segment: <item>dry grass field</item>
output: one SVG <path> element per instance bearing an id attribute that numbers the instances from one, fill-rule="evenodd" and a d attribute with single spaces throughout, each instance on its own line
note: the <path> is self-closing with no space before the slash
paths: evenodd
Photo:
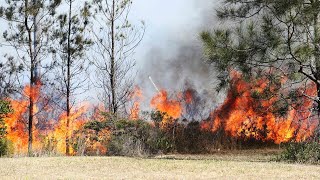
<path id="1" fill-rule="evenodd" d="M 260 156 L 247 155 L 240 153 L 236 153 L 232 155 L 228 153 L 221 153 L 217 155 L 180 155 L 162 156 L 154 158 L 137 158 L 115 157 L 52 157 L 30 158 L 4 158 L 0 159 L 0 179 L 320 179 L 320 166 L 313 165 L 291 164 L 273 162 L 268 160 L 269 156 L 259 155 Z"/>

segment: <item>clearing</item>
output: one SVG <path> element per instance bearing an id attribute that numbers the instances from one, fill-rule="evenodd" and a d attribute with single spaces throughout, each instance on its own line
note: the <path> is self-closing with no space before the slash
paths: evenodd
<path id="1" fill-rule="evenodd" d="M 0 158 L 0 179 L 290 179 L 320 179 L 320 166 L 313 165 L 291 164 L 274 162 L 270 161 L 271 155 L 262 155 L 264 154 L 255 155 L 252 152 L 246 153 L 218 153 L 215 155 L 179 155 L 159 156 L 155 158 L 138 158 L 116 157 L 54 157 L 20 158 Z"/>

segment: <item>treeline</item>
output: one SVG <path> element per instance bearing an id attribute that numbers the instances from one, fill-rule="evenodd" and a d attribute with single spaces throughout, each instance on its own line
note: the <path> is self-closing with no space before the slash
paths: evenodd
<path id="1" fill-rule="evenodd" d="M 108 111 L 116 115 L 123 115 L 127 113 L 126 105 L 132 92 L 135 60 L 132 56 L 136 48 L 142 39 L 145 29 L 143 22 L 137 26 L 131 24 L 128 19 L 132 2 L 131 0 L 95 0 L 91 1 L 83 0 L 22 0 L 12 1 L 1 1 L 0 8 L 0 22 L 5 25 L 1 27 L 3 40 L 0 44 L 3 55 L 0 62 L 0 98 L 6 100 L 22 96 L 28 99 L 28 117 L 22 122 L 28 126 L 28 154 L 32 156 L 33 135 L 35 120 L 41 111 L 45 111 L 53 104 L 60 109 L 61 113 L 65 113 L 67 118 L 65 126 L 69 130 L 72 111 L 78 102 L 77 95 L 82 93 L 93 87 L 99 89 L 99 98 Z M 66 148 L 66 155 L 70 154 L 70 137 L 66 136 L 65 140 Z M 42 93 L 47 94 L 40 103 L 41 98 L 37 95 Z M 28 91 L 22 89 L 27 83 Z M 42 107 L 35 112 L 35 106 Z M 94 75 L 95 79 L 91 80 Z"/>

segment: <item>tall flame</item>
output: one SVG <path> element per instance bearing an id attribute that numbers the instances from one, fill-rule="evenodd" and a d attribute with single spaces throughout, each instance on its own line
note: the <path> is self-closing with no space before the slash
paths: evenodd
<path id="1" fill-rule="evenodd" d="M 163 90 L 161 90 L 156 96 L 152 98 L 151 102 L 151 106 L 159 111 L 164 112 L 169 116 L 175 119 L 180 118 L 182 113 L 182 109 L 183 109 L 181 104 L 178 100 L 170 99 L 169 100 L 167 91 Z M 163 123 L 173 123 L 171 122 L 166 122 L 171 118 L 166 118 Z"/>
<path id="2" fill-rule="evenodd" d="M 80 129 L 87 120 L 83 115 L 84 115 L 87 110 L 87 106 L 81 106 L 83 107 L 72 109 L 72 110 L 69 116 L 69 120 L 70 124 L 69 128 L 67 130 L 67 117 L 68 119 L 66 112 L 60 115 L 60 117 L 58 122 L 59 123 L 54 126 L 54 130 L 48 134 L 48 139 L 53 139 L 57 141 L 57 151 L 63 155 L 66 151 L 66 137 L 71 137 L 73 132 Z M 69 151 L 71 155 L 72 154 L 74 153 L 74 148 L 70 147 Z"/>
<path id="3" fill-rule="evenodd" d="M 28 128 L 26 114 L 27 116 L 29 105 L 29 99 L 32 98 L 34 102 L 35 101 L 39 98 L 40 90 L 40 84 L 38 84 L 32 87 L 29 86 L 29 85 L 25 87 L 23 91 L 22 98 L 18 100 L 9 99 L 11 105 L 14 112 L 9 114 L 4 120 L 7 128 L 7 139 L 11 141 L 15 150 L 19 153 L 25 153 L 27 152 L 28 140 Z M 33 132 L 33 147 L 35 148 L 39 148 L 38 136 L 39 132 L 38 131 L 35 127 L 37 123 L 37 119 L 34 115 Z M 33 111 L 35 115 L 38 111 L 37 107 L 34 104 Z"/>
<path id="4" fill-rule="evenodd" d="M 140 87 L 136 86 L 133 91 L 132 96 L 131 94 L 131 99 L 133 102 L 132 108 L 130 110 L 130 119 L 135 120 L 139 119 L 139 115 L 140 111 L 141 101 L 143 100 L 142 89 L 141 91 Z"/>
<path id="5" fill-rule="evenodd" d="M 291 140 L 300 141 L 306 140 L 307 138 L 311 136 L 318 124 L 316 120 L 311 115 L 311 109 L 313 104 L 312 100 L 303 97 L 303 104 L 299 105 L 292 105 L 285 116 L 276 115 L 273 111 L 274 103 L 281 99 L 277 96 L 273 96 L 272 98 L 262 99 L 253 98 L 252 93 L 260 93 L 268 88 L 270 92 L 275 91 L 276 87 L 267 87 L 269 82 L 265 79 L 261 79 L 254 82 L 246 82 L 239 73 L 233 72 L 231 84 L 227 97 L 223 104 L 218 109 L 211 113 L 209 122 L 205 122 L 202 124 L 204 129 L 210 129 L 214 132 L 221 128 L 228 134 L 234 137 L 243 138 L 252 138 L 264 141 L 272 141 L 278 144 L 283 142 L 287 142 Z M 314 87 L 310 85 L 305 93 L 312 95 L 315 93 Z"/>
<path id="6" fill-rule="evenodd" d="M 47 139 L 55 139 L 57 142 L 57 151 L 61 153 L 65 153 L 66 144 L 65 142 L 66 136 L 71 137 L 72 132 L 78 129 L 83 125 L 86 120 L 83 118 L 83 114 L 87 111 L 88 106 L 84 106 L 75 109 L 71 111 L 70 120 L 70 127 L 67 131 L 66 126 L 66 122 L 67 118 L 66 113 L 62 113 L 57 119 L 47 120 L 41 121 L 47 123 L 53 128 L 45 129 L 37 128 L 38 124 L 38 121 L 41 117 L 36 114 L 40 113 L 36 104 L 46 98 L 41 99 L 41 86 L 39 82 L 38 84 L 32 87 L 26 86 L 23 91 L 23 95 L 20 100 L 9 99 L 13 110 L 14 111 L 5 118 L 5 124 L 7 128 L 7 138 L 13 145 L 15 155 L 16 154 L 26 154 L 28 149 L 28 127 L 27 120 L 29 105 L 29 101 L 31 97 L 35 103 L 33 109 L 34 114 L 33 121 L 33 151 L 41 152 L 44 147 L 44 137 L 47 137 Z M 44 107 L 43 110 L 50 111 L 49 107 Z M 71 152 L 73 152 L 71 148 Z"/>

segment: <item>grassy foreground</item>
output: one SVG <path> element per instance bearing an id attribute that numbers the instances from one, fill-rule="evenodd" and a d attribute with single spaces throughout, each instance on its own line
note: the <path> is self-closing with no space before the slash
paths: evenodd
<path id="1" fill-rule="evenodd" d="M 183 156 L 184 158 L 171 156 L 149 159 L 130 158 L 120 157 L 53 157 L 31 158 L 6 158 L 0 159 L 0 179 L 290 179 L 320 179 L 320 166 L 282 163 L 255 160 L 250 162 L 241 157 L 239 158 L 218 158 L 214 156 L 205 158 L 194 156 Z"/>

